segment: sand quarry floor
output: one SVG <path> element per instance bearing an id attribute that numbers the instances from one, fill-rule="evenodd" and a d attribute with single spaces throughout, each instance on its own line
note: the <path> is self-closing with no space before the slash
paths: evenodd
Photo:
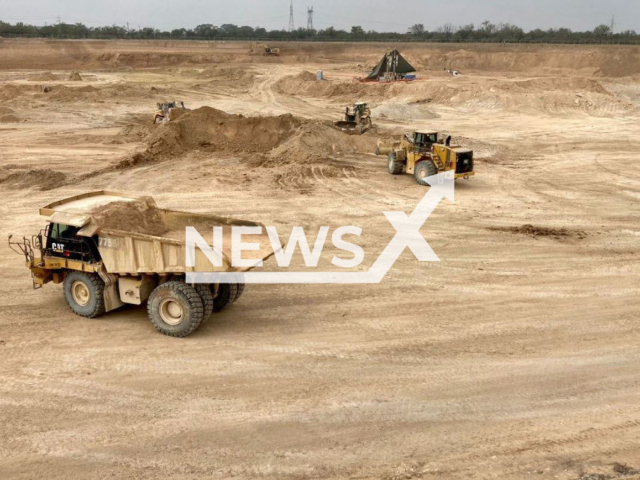
<path id="1" fill-rule="evenodd" d="M 283 235 L 298 224 L 315 233 L 320 226 L 359 225 L 367 269 L 395 233 L 382 211 L 411 211 L 427 191 L 407 175 L 389 176 L 384 158 L 372 155 L 377 138 L 428 126 L 453 135 L 454 141 L 474 149 L 477 175 L 471 180 L 456 182 L 455 204 L 444 199 L 420 230 L 442 261 L 422 264 L 407 249 L 380 285 L 249 285 L 242 299 L 183 340 L 156 333 L 143 308 L 129 307 L 90 321 L 70 312 L 57 285 L 34 291 L 20 256 L 0 247 L 0 478 L 95 479 L 306 478 L 587 479 L 640 478 L 640 48 L 634 47 L 466 46 L 411 45 L 401 49 L 422 79 L 414 84 L 361 86 L 350 81 L 377 62 L 386 45 L 281 45 L 281 58 L 248 55 L 249 44 L 13 41 L 0 39 L 0 235 L 32 235 L 45 226 L 37 208 L 57 199 L 99 188 L 152 196 L 161 207 L 237 217 L 276 226 Z M 361 137 L 343 135 L 326 124 L 357 99 L 371 102 L 375 128 Z M 152 126 L 154 103 L 175 98 L 195 110 L 168 125 Z M 328 243 L 318 266 L 329 271 L 334 250 Z M 460 69 L 462 77 L 447 77 L 444 68 Z M 326 82 L 312 80 L 318 69 L 324 70 Z M 305 269 L 298 253 L 292 265 Z"/>

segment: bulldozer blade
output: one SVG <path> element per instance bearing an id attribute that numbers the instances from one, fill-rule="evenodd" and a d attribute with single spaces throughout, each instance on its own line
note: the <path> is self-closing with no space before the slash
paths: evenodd
<path id="1" fill-rule="evenodd" d="M 363 133 L 357 122 L 343 121 L 338 121 L 334 123 L 335 127 L 346 133 L 351 134 L 358 134 Z"/>

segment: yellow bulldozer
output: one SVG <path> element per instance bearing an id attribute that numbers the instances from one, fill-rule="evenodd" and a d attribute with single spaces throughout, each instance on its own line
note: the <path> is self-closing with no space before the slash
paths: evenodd
<path id="1" fill-rule="evenodd" d="M 451 136 L 447 136 L 446 139 L 439 139 L 438 132 L 429 130 L 423 130 L 403 135 L 399 142 L 391 142 L 390 148 L 381 143 L 377 144 L 376 153 L 388 150 L 388 173 L 395 175 L 405 173 L 414 175 L 416 182 L 421 185 L 427 185 L 426 178 L 445 171 L 454 170 L 454 179 L 462 178 L 467 179 L 474 175 L 473 151 L 457 145 L 451 145 Z"/>
<path id="2" fill-rule="evenodd" d="M 342 131 L 352 134 L 361 134 L 371 128 L 372 124 L 370 107 L 364 102 L 357 102 L 351 107 L 347 106 L 345 110 L 344 120 L 335 122 L 335 126 Z"/>

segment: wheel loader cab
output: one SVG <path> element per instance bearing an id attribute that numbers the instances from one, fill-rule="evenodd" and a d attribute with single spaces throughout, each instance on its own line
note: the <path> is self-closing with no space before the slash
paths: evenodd
<path id="1" fill-rule="evenodd" d="M 437 132 L 414 132 L 413 138 L 414 150 L 417 152 L 426 153 L 431 150 L 431 145 L 438 142 L 438 136 Z"/>
<path id="2" fill-rule="evenodd" d="M 50 223 L 45 230 L 46 241 L 43 254 L 49 256 L 58 257 L 87 262 L 98 262 L 101 258 L 94 238 L 79 236 L 76 234 L 81 228 L 58 223 Z"/>

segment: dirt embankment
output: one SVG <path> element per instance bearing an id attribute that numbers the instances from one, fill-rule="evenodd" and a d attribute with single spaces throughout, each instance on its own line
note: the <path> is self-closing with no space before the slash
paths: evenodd
<path id="1" fill-rule="evenodd" d="M 560 113 L 567 111 L 581 111 L 592 115 L 603 116 L 632 110 L 636 107 L 628 99 L 611 94 L 597 80 L 578 77 L 545 77 L 522 80 L 500 79 L 485 79 L 481 82 L 471 77 L 452 78 L 449 82 L 424 80 L 386 84 L 333 80 L 318 81 L 310 72 L 304 71 L 298 74 L 282 77 L 274 87 L 283 95 L 322 98 L 338 102 L 351 102 L 355 98 L 361 101 L 388 105 L 376 113 L 382 117 L 395 118 L 437 118 L 436 114 L 427 108 L 408 108 L 408 104 L 435 104 L 458 107 L 479 107 L 491 109 L 501 109 L 535 113 L 543 112 Z M 401 110 L 395 107 L 400 104 L 405 105 Z"/>
<path id="2" fill-rule="evenodd" d="M 377 43 L 294 43 L 280 42 L 270 45 L 281 49 L 281 57 L 267 57 L 249 54 L 250 46 L 247 42 L 223 42 L 123 41 L 85 41 L 30 39 L 0 39 L 2 45 L 11 48 L 0 48 L 0 69 L 38 69 L 75 70 L 79 68 L 144 68 L 249 63 L 292 63 L 309 62 L 347 63 L 355 67 L 359 64 L 365 69 L 376 64 L 384 53 L 386 45 Z M 441 70 L 451 68 L 463 71 L 484 72 L 517 72 L 529 75 L 542 74 L 597 75 L 609 77 L 619 77 L 640 74 L 640 46 L 567 45 L 429 44 L 402 44 L 397 46 L 411 64 L 421 70 Z"/>
<path id="3" fill-rule="evenodd" d="M 116 84 L 99 87 L 90 85 L 72 86 L 61 84 L 9 84 L 0 85 L 0 101 L 42 102 L 61 103 L 101 103 L 108 102 L 119 103 L 124 99 L 148 99 L 152 102 L 164 98 L 164 89 L 153 86 L 141 85 L 120 85 Z M 70 78 L 69 81 L 78 81 Z"/>
<path id="4" fill-rule="evenodd" d="M 66 184 L 68 178 L 64 173 L 50 169 L 23 169 L 18 166 L 14 168 L 10 166 L 5 166 L 0 172 L 0 185 L 13 190 L 18 190 L 32 188 L 37 188 L 43 191 L 54 189 Z"/>

